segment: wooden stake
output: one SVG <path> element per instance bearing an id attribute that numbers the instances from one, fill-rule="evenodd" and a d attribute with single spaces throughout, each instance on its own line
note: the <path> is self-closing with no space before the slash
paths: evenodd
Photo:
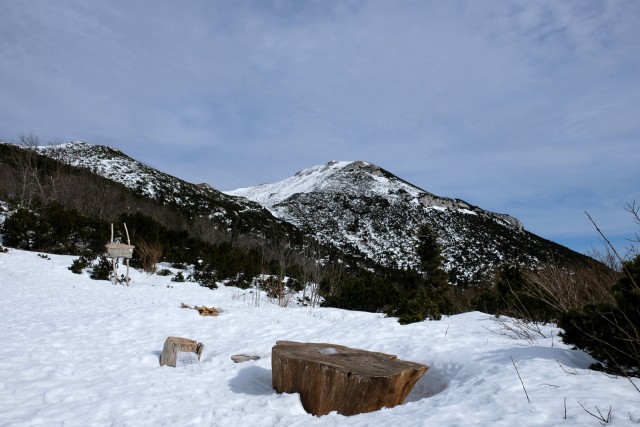
<path id="1" fill-rule="evenodd" d="M 129 259 L 127 258 L 125 263 L 127 268 L 126 271 L 126 276 L 125 280 L 128 287 L 129 285 Z M 125 222 L 124 224 L 123 222 L 127 239 L 127 244 L 130 245 L 130 240 L 128 230 Z"/>
<path id="2" fill-rule="evenodd" d="M 129 285 L 129 259 L 126 259 L 126 283 L 128 287 Z"/>

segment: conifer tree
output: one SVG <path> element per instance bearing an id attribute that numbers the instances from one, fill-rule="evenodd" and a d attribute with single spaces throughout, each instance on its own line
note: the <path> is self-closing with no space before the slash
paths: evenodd
<path id="1" fill-rule="evenodd" d="M 418 243 L 416 247 L 416 252 L 420 260 L 420 267 L 425 277 L 427 285 L 438 288 L 448 284 L 447 275 L 443 268 L 443 260 L 441 247 L 437 240 L 437 233 L 428 225 L 423 223 L 418 232 Z"/>

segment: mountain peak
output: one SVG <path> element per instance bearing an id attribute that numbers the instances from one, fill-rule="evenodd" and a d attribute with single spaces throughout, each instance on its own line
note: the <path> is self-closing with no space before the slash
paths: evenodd
<path id="1" fill-rule="evenodd" d="M 518 220 L 507 215 L 490 212 L 460 200 L 434 195 L 396 176 L 375 164 L 363 161 L 332 161 L 303 170 L 279 182 L 226 192 L 233 196 L 243 196 L 252 201 L 237 197 L 229 197 L 208 186 L 192 184 L 163 173 L 141 163 L 112 148 L 76 142 L 60 145 L 57 150 L 43 148 L 42 153 L 120 183 L 131 189 L 138 195 L 154 199 L 162 204 L 175 206 L 188 214 L 190 219 L 209 218 L 220 228 L 231 230 L 230 225 L 258 233 L 276 228 L 284 230 L 296 230 L 291 225 L 297 226 L 317 239 L 350 256 L 397 268 L 420 268 L 420 261 L 415 251 L 418 229 L 426 223 L 437 232 L 447 270 L 453 282 L 472 282 L 504 262 L 534 264 L 548 259 L 576 256 L 571 251 L 523 230 Z M 285 223 L 264 212 L 263 206 Z"/>
<path id="2" fill-rule="evenodd" d="M 337 170 L 342 168 L 352 162 L 339 161 L 335 160 L 331 160 L 325 164 L 319 165 L 304 169 L 299 171 L 294 174 L 295 177 L 299 177 L 310 176 L 316 174 L 324 174 L 327 172 L 334 172 Z"/>
<path id="3" fill-rule="evenodd" d="M 293 176 L 271 184 L 262 184 L 254 187 L 242 188 L 225 192 L 230 195 L 245 197 L 266 206 L 271 209 L 278 204 L 297 194 L 321 193 L 326 194 L 346 194 L 354 196 L 396 198 L 400 198 L 406 201 L 414 200 L 414 202 L 428 207 L 457 208 L 469 209 L 470 205 L 460 201 L 436 196 L 403 180 L 373 163 L 360 160 L 356 161 L 339 161 L 333 160 L 324 164 L 315 166 L 298 171 Z"/>
<path id="4" fill-rule="evenodd" d="M 544 258 L 545 245 L 538 237 L 524 231 L 522 223 L 509 215 L 489 212 L 462 200 L 438 196 L 428 192 L 400 178 L 375 164 L 363 161 L 333 161 L 301 170 L 290 177 L 275 183 L 234 190 L 226 193 L 231 195 L 245 197 L 266 207 L 277 217 L 310 231 L 322 242 L 331 244 L 348 253 L 372 259 L 384 265 L 415 268 L 420 264 L 414 249 L 417 239 L 417 230 L 423 224 L 429 224 L 437 230 L 447 260 L 445 266 L 448 271 L 454 270 L 466 281 L 508 259 L 529 262 Z M 519 252 L 518 246 L 529 247 L 524 252 Z"/>

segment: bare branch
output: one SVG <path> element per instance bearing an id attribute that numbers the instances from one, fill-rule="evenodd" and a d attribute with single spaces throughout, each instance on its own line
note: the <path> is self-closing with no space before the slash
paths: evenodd
<path id="1" fill-rule="evenodd" d="M 521 383 L 527 399 L 530 404 L 531 404 L 528 394 L 523 381 L 518 370 L 518 369 L 512 356 L 510 356 L 513 365 L 516 371 Z"/>
<path id="2" fill-rule="evenodd" d="M 598 407 L 596 405 L 596 409 L 598 413 L 598 415 L 595 414 L 591 412 L 584 407 L 580 401 L 578 401 L 583 410 L 593 417 L 597 419 L 600 423 L 603 426 L 607 424 L 611 421 L 611 417 L 612 407 L 610 406 L 608 413 L 606 417 L 602 414 Z"/>
<path id="3" fill-rule="evenodd" d="M 584 211 L 598 232 L 603 238 L 606 242 L 611 248 L 616 256 L 619 260 L 625 272 L 635 287 L 639 289 L 639 287 L 628 270 L 624 264 L 623 260 L 617 252 L 614 247 L 604 234 L 599 228 L 588 212 Z"/>

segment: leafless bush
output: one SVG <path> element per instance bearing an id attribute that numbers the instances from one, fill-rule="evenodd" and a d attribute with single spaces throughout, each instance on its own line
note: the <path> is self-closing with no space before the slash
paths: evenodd
<path id="1" fill-rule="evenodd" d="M 324 280 L 328 270 L 323 264 L 323 260 L 325 252 L 320 244 L 314 239 L 307 239 L 304 243 L 303 249 L 294 262 L 300 267 L 300 276 L 299 278 L 302 283 L 303 290 L 303 294 L 302 298 L 303 304 L 308 304 L 312 307 L 320 304 L 319 284 Z"/>
<path id="2" fill-rule="evenodd" d="M 634 201 L 631 203 L 627 204 L 625 210 L 630 213 L 632 217 L 635 224 L 640 226 L 640 203 Z M 640 244 L 640 233 L 635 233 L 634 237 L 631 241 L 631 246 L 629 249 L 629 253 L 632 257 L 640 254 L 640 246 L 636 246 Z"/>
<path id="3" fill-rule="evenodd" d="M 273 255 L 273 259 L 277 260 L 277 273 L 275 277 L 277 281 L 274 288 L 270 289 L 269 291 L 274 297 L 278 299 L 278 305 L 284 307 L 288 305 L 287 290 L 285 284 L 288 272 L 294 264 L 296 251 L 289 243 L 285 235 L 277 234 L 268 245 Z"/>
<path id="4" fill-rule="evenodd" d="M 493 319 L 500 329 L 498 330 L 486 329 L 493 333 L 515 339 L 522 339 L 527 341 L 530 345 L 534 345 L 538 337 L 546 338 L 540 327 L 539 323 L 521 319 L 521 318 L 505 316 L 500 316 Z"/>
<path id="5" fill-rule="evenodd" d="M 598 359 L 605 363 L 604 370 L 625 376 L 639 393 L 640 388 L 630 377 L 640 377 L 640 306 L 639 302 L 640 292 L 640 255 L 625 262 L 589 214 L 587 215 L 612 252 L 622 268 L 615 284 L 611 289 L 612 301 L 596 305 L 585 306 L 582 311 L 569 312 L 559 325 L 565 329 L 564 340 L 569 343 L 584 349 Z M 635 203 L 628 205 L 628 211 L 634 216 L 634 222 L 638 223 L 640 207 Z"/>
<path id="6" fill-rule="evenodd" d="M 45 204 L 55 200 L 60 186 L 63 165 L 57 162 L 47 161 L 39 154 L 39 139 L 34 136 L 20 136 L 13 147 L 8 148 L 7 157 L 0 165 L 0 193 L 5 193 L 6 197 L 12 201 L 18 208 L 30 208 L 36 204 L 41 203 Z"/>
<path id="7" fill-rule="evenodd" d="M 604 426 L 611 422 L 612 411 L 612 407 L 610 405 L 608 412 L 606 416 L 600 410 L 597 406 L 595 407 L 597 412 L 597 414 L 586 409 L 583 404 L 579 401 L 578 402 L 579 404 L 585 412 L 593 417 L 598 420 L 599 423 Z"/>
<path id="8" fill-rule="evenodd" d="M 141 262 L 143 270 L 148 273 L 151 274 L 155 273 L 156 267 L 162 256 L 163 249 L 161 244 L 158 242 L 147 242 L 142 240 L 137 242 L 136 249 L 140 257 Z"/>
<path id="9" fill-rule="evenodd" d="M 262 281 L 263 288 L 267 295 L 272 301 L 274 303 L 281 307 L 290 307 L 295 305 L 297 293 L 285 285 L 286 280 L 281 281 L 278 276 L 270 276 Z"/>
<path id="10" fill-rule="evenodd" d="M 557 312 L 562 313 L 574 309 L 580 309 L 586 305 L 604 303 L 611 304 L 615 302 L 610 290 L 619 276 L 619 272 L 605 267 L 596 260 L 587 265 L 572 269 L 556 264 L 546 264 L 533 271 L 525 272 L 524 294 L 547 305 Z"/>

